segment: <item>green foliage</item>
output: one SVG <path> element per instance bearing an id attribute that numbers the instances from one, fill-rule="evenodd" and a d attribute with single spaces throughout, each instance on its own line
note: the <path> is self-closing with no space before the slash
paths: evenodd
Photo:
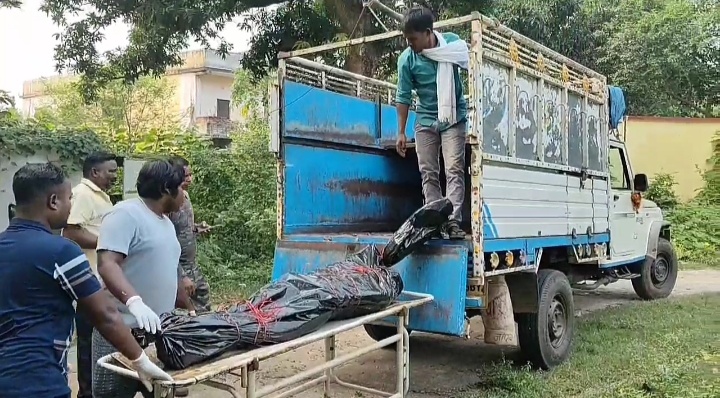
<path id="1" fill-rule="evenodd" d="M 714 266 L 720 264 L 718 256 L 720 252 L 720 206 L 692 203 L 679 206 L 675 209 L 666 213 L 666 218 L 671 222 L 673 240 L 678 256 L 681 261 Z"/>
<path id="2" fill-rule="evenodd" d="M 0 121 L 0 154 L 9 158 L 12 154 L 19 155 L 31 155 L 40 150 L 56 154 L 63 161 L 75 168 L 80 168 L 82 160 L 90 153 L 103 148 L 103 144 L 99 137 L 90 130 L 83 129 L 56 128 L 54 126 L 36 122 L 31 120 L 25 121 L 3 117 Z"/>
<path id="3" fill-rule="evenodd" d="M 239 282 L 251 287 L 268 281 L 272 262 L 276 231 L 276 169 L 273 155 L 268 150 L 269 129 L 266 122 L 254 120 L 234 137 L 233 144 L 230 150 L 205 149 L 187 154 L 193 167 L 194 181 L 190 189 L 197 220 L 203 220 L 216 227 L 210 236 L 202 241 L 200 247 L 200 262 L 212 283 L 222 286 L 233 285 L 237 289 Z"/>
<path id="4" fill-rule="evenodd" d="M 654 176 L 651 182 L 648 190 L 645 195 L 646 198 L 655 202 L 658 206 L 664 210 L 670 210 L 675 208 L 679 204 L 679 199 L 674 189 L 675 185 L 677 185 L 673 175 L 665 173 L 659 173 Z"/>
<path id="5" fill-rule="evenodd" d="M 654 202 L 662 209 L 665 219 L 672 224 L 672 240 L 679 258 L 682 262 L 710 266 L 720 265 L 720 224 L 720 203 L 709 203 L 699 198 L 689 203 L 681 203 L 674 189 L 676 183 L 672 174 L 660 173 L 654 176 L 645 197 Z"/>
<path id="6" fill-rule="evenodd" d="M 717 131 L 714 136 L 711 143 L 712 149 L 712 155 L 708 162 L 708 169 L 703 174 L 704 186 L 698 195 L 698 200 L 705 203 L 716 204 L 720 205 L 720 131 Z"/>
<path id="7" fill-rule="evenodd" d="M 290 0 L 274 9 L 259 9 L 251 12 L 240 26 L 245 30 L 253 33 L 250 43 L 250 48 L 243 58 L 242 65 L 254 79 L 260 79 L 277 66 L 277 53 L 324 44 L 331 42 L 375 34 L 385 32 L 383 26 L 367 11 L 361 16 L 363 0 Z M 406 44 L 402 38 L 371 43 L 359 47 L 325 52 L 319 55 L 326 64 L 342 68 L 354 72 L 381 79 L 389 78 L 396 70 L 397 57 Z M 481 2 L 465 0 L 450 2 L 442 0 L 428 0 L 419 3 L 431 9 L 437 17 L 450 17 L 467 14 L 472 11 L 489 12 L 496 1 L 485 0 Z M 393 29 L 398 27 L 398 22 L 382 12 L 377 12 L 378 16 L 386 27 Z M 383 1 L 394 8 L 396 2 L 392 1 Z"/>
<path id="8" fill-rule="evenodd" d="M 14 98 L 8 91 L 4 90 L 0 90 L 0 109 L 9 108 L 11 108 L 15 106 L 15 100 Z"/>
<path id="9" fill-rule="evenodd" d="M 145 133 L 153 129 L 166 130 L 178 129 L 182 119 L 181 111 L 189 112 L 193 110 L 180 110 L 174 100 L 176 87 L 172 85 L 168 79 L 158 79 L 150 77 L 144 77 L 129 85 L 115 81 L 98 90 L 95 101 L 91 104 L 84 103 L 78 80 L 66 80 L 46 85 L 45 90 L 50 99 L 48 104 L 36 111 L 35 118 L 41 121 L 72 127 L 83 127 L 115 133 L 124 131 L 127 136 L 126 141 L 141 141 Z M 118 137 L 109 137 L 114 142 Z"/>
<path id="10" fill-rule="evenodd" d="M 51 94 L 50 106 L 42 109 L 38 117 L 42 120 L 55 122 L 76 128 L 92 127 L 112 152 L 136 158 L 145 158 L 175 154 L 189 159 L 193 169 L 194 180 L 190 192 L 197 222 L 205 221 L 216 227 L 208 237 L 199 238 L 197 263 L 204 269 L 216 297 L 226 290 L 239 295 L 245 290 L 251 290 L 269 278 L 275 239 L 275 161 L 268 149 L 268 124 L 261 120 L 258 108 L 264 105 L 267 94 L 267 84 L 251 84 L 244 72 L 239 72 L 234 87 L 234 101 L 247 109 L 250 122 L 234 135 L 232 147 L 226 151 L 213 148 L 208 140 L 191 131 L 180 128 L 180 118 L 173 111 L 173 87 L 161 79 L 143 78 L 132 85 L 113 83 L 99 90 L 97 103 L 83 104 L 80 89 L 75 83 L 57 84 L 48 88 Z M 111 194 L 122 194 L 121 179 Z"/>
<path id="11" fill-rule="evenodd" d="M 709 161 L 710 167 L 703 175 L 704 187 L 695 199 L 690 203 L 678 206 L 674 211 L 669 212 L 668 217 L 673 225 L 674 242 L 678 250 L 679 258 L 686 261 L 709 265 L 720 266 L 720 212 L 720 131 L 713 139 L 713 155 Z"/>
<path id="12" fill-rule="evenodd" d="M 614 18 L 606 22 L 601 34 L 607 36 L 607 43 L 600 48 L 602 71 L 606 73 L 613 82 L 626 88 L 631 99 L 629 106 L 630 114 L 668 116 L 711 117 L 717 115 L 717 106 L 720 102 L 720 93 L 717 89 L 720 79 L 720 65 L 717 54 L 720 49 L 717 38 L 720 31 L 720 8 L 716 0 L 661 0 L 621 0 Z"/>

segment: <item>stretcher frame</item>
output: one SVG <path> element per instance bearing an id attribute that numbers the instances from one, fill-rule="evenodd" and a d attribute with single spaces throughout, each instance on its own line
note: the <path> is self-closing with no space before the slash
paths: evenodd
<path id="1" fill-rule="evenodd" d="M 324 397 L 330 397 L 331 384 L 335 384 L 353 390 L 383 397 L 398 398 L 405 397 L 409 390 L 409 336 L 407 328 L 410 309 L 433 301 L 433 296 L 414 292 L 403 292 L 398 301 L 385 310 L 368 315 L 347 320 L 331 322 L 315 332 L 288 342 L 259 348 L 222 357 L 216 360 L 183 370 L 169 373 L 175 381 L 156 381 L 153 390 L 155 398 L 172 398 L 176 388 L 201 384 L 224 391 L 234 398 L 261 398 L 265 397 L 284 398 L 292 396 L 321 384 L 324 385 Z M 396 364 L 397 378 L 394 392 L 386 392 L 340 380 L 333 370 L 362 356 L 396 343 Z M 325 342 L 325 362 L 269 385 L 259 386 L 257 378 L 261 362 L 322 340 Z M 335 347 L 337 335 L 367 324 L 378 324 L 388 317 L 397 317 L 396 333 L 385 339 L 340 356 L 336 356 Z M 138 373 L 129 368 L 129 360 L 117 352 L 103 357 L 98 360 L 99 365 L 120 375 L 138 380 Z M 244 390 L 245 394 L 241 395 L 239 389 L 225 381 L 213 380 L 222 375 L 232 375 L 240 378 L 240 390 Z"/>

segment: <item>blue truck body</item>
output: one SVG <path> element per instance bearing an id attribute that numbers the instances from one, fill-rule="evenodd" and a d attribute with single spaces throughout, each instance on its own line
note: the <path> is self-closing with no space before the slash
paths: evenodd
<path id="1" fill-rule="evenodd" d="M 514 314 L 536 314 L 544 304 L 538 292 L 546 288 L 539 274 L 544 269 L 565 274 L 567 283 L 594 281 L 594 288 L 621 279 L 635 279 L 648 272 L 659 252 L 659 238 L 669 240 L 669 229 L 656 205 L 649 201 L 633 202 L 638 190 L 646 189 L 646 176 L 633 176 L 624 143 L 608 129 L 607 86 L 602 76 L 475 13 L 437 26 L 471 22 L 469 94 L 466 187 L 462 228 L 470 234 L 465 241 L 434 240 L 396 265 L 404 280 L 406 290 L 433 295 L 434 302 L 412 310 L 408 329 L 457 336 L 467 335 L 467 319 L 488 307 L 487 279 L 503 276 L 508 283 Z M 396 229 L 423 203 L 420 175 L 414 150 L 401 157 L 394 150 L 397 133 L 394 85 L 300 58 L 318 51 L 342 47 L 338 44 L 282 54 L 278 76 L 270 93 L 271 148 L 278 158 L 278 221 L 273 280 L 288 272 L 305 273 L 344 259 L 347 253 L 369 244 L 384 245 Z M 504 37 L 505 50 L 484 43 L 482 37 Z M 414 114 L 411 110 L 406 133 L 410 142 L 414 141 Z M 534 62 L 519 57 L 518 51 L 538 54 Z M 554 357 L 566 358 L 567 349 Z M 665 289 L 658 296 L 670 293 Z"/>

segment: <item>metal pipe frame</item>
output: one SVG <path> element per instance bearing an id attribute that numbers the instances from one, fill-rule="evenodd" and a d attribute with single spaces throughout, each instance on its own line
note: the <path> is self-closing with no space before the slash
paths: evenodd
<path id="1" fill-rule="evenodd" d="M 319 331 L 287 343 L 262 348 L 235 356 L 216 361 L 224 366 L 217 366 L 218 371 L 203 378 L 154 383 L 154 398 L 170 398 L 177 387 L 202 384 L 224 391 L 234 398 L 238 398 L 242 396 L 233 385 L 212 379 L 223 374 L 236 374 L 237 369 L 241 370 L 240 386 L 245 392 L 245 398 L 261 398 L 266 397 L 285 398 L 324 383 L 324 396 L 328 397 L 333 383 L 349 389 L 387 397 L 400 398 L 405 396 L 409 390 L 409 335 L 407 328 L 410 308 L 419 306 L 434 300 L 431 295 L 403 291 L 403 295 L 414 296 L 414 300 L 398 304 L 380 312 L 340 323 L 337 327 Z M 369 353 L 380 350 L 393 344 L 397 344 L 396 354 L 397 380 L 394 392 L 390 393 L 342 381 L 332 370 Z M 259 388 L 257 380 L 261 362 L 321 340 L 325 343 L 325 362 L 276 383 Z M 376 323 L 386 317 L 397 317 L 396 334 L 385 339 L 336 358 L 335 345 L 336 335 L 370 323 Z M 114 353 L 98 359 L 99 365 L 125 377 L 139 379 L 137 372 L 115 364 Z"/>
<path id="2" fill-rule="evenodd" d="M 606 77 L 595 71 L 582 65 L 575 61 L 513 30 L 502 24 L 497 20 L 483 15 L 476 11 L 468 15 L 435 22 L 434 27 L 438 29 L 465 24 L 474 21 L 480 21 L 485 29 L 497 31 L 512 38 L 521 44 L 539 49 L 561 63 L 566 64 L 584 73 L 590 77 L 597 78 L 606 83 Z M 297 57 L 369 43 L 377 41 L 390 39 L 402 36 L 402 32 L 398 29 L 393 31 L 347 40 L 286 52 L 278 52 L 278 58 L 283 59 Z"/>

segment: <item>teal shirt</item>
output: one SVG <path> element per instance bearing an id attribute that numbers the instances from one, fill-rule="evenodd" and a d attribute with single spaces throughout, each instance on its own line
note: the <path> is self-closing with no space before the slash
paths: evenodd
<path id="1" fill-rule="evenodd" d="M 398 60 L 398 80 L 396 96 L 396 103 L 404 104 L 410 106 L 412 102 L 412 96 L 411 92 L 414 88 L 418 96 L 418 101 L 416 109 L 416 120 L 420 125 L 429 127 L 435 124 L 438 118 L 438 105 L 436 76 L 438 63 L 420 54 L 417 54 L 407 47 L 401 54 Z M 457 122 L 465 121 L 467 110 L 467 106 L 464 98 L 463 89 L 458 66 L 454 66 L 454 74 L 457 111 Z M 442 33 L 447 43 L 460 40 L 459 36 L 453 33 Z M 439 126 L 439 131 L 447 130 L 451 126 L 444 124 Z"/>

